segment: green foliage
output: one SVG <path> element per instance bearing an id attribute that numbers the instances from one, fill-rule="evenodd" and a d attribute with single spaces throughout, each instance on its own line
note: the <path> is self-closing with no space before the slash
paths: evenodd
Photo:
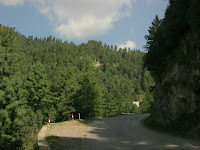
<path id="1" fill-rule="evenodd" d="M 152 111 L 153 101 L 153 93 L 151 92 L 146 92 L 143 100 L 140 106 L 140 108 L 141 112 L 146 113 L 150 113 Z"/>
<path id="2" fill-rule="evenodd" d="M 36 64 L 32 65 L 28 71 L 26 86 L 26 89 L 28 93 L 28 104 L 32 107 L 34 111 L 38 111 L 36 110 L 40 108 L 38 107 L 42 107 L 48 99 L 47 100 L 47 95 L 49 92 L 49 85 L 46 77 L 44 73 L 43 65 L 41 63 L 37 62 Z"/>
<path id="3" fill-rule="evenodd" d="M 137 114 L 141 113 L 141 112 L 140 108 L 136 105 L 134 103 L 133 108 L 133 112 Z"/>
<path id="4" fill-rule="evenodd" d="M 38 62 L 37 63 L 32 65 L 28 71 L 27 79 L 26 81 L 27 99 L 27 104 L 32 108 L 34 112 L 33 125 L 32 134 L 34 133 L 37 128 L 36 127 L 37 118 L 36 117 L 37 111 L 43 108 L 49 101 L 48 102 L 49 86 L 48 81 L 44 73 L 44 69 L 42 64 Z"/>
<path id="5" fill-rule="evenodd" d="M 156 81 L 161 82 L 163 78 L 164 78 L 171 68 L 175 63 L 188 64 L 188 59 L 193 52 L 188 49 L 192 46 L 187 43 L 192 42 L 199 42 L 197 41 L 192 41 L 187 38 L 187 42 L 183 43 L 183 39 L 186 39 L 187 35 L 192 32 L 194 37 L 200 33 L 199 22 L 200 6 L 198 0 L 171 0 L 165 14 L 165 18 L 161 20 L 156 16 L 152 23 L 152 25 L 149 29 L 149 35 L 145 36 L 147 42 L 145 46 L 147 53 L 144 60 L 144 64 L 151 72 L 153 76 Z M 185 44 L 185 48 L 181 48 L 179 47 Z M 189 38 L 194 39 L 196 38 Z"/>
<path id="6" fill-rule="evenodd" d="M 29 108 L 26 105 L 26 96 L 25 98 L 26 93 L 23 87 L 23 77 L 20 71 L 20 66 L 19 68 L 20 61 L 19 56 L 15 50 L 13 37 L 11 37 L 15 34 L 13 29 L 5 28 L 0 26 L 0 32 L 2 35 L 0 38 L 1 42 L 0 49 L 1 56 L 0 54 L 0 96 L 1 94 L 0 103 L 0 149 L 17 149 L 21 147 L 23 147 L 24 135 L 30 131 L 28 130 L 24 131 L 24 128 L 28 128 L 29 124 L 25 127 L 24 126 L 24 123 L 22 119 L 29 118 L 29 111 L 28 113 Z"/>
<path id="7" fill-rule="evenodd" d="M 80 113 L 82 118 L 107 117 L 123 113 L 140 112 L 140 109 L 134 107 L 132 101 L 143 101 L 144 97 L 149 91 L 150 86 L 153 86 L 154 82 L 149 72 L 143 68 L 143 57 L 146 54 L 138 50 L 117 49 L 117 46 L 104 44 L 100 41 L 91 41 L 77 45 L 73 43 L 64 42 L 51 36 L 44 38 L 39 38 L 30 36 L 26 37 L 15 31 L 15 29 L 0 25 L 0 149 L 30 149 L 33 147 L 35 138 L 42 125 L 47 123 L 49 117 L 51 117 L 51 122 L 63 121 L 71 118 L 71 113 L 77 114 Z M 148 98 L 145 98 L 149 108 Z"/>
<path id="8" fill-rule="evenodd" d="M 174 135 L 179 136 L 183 136 L 183 137 L 195 140 L 200 140 L 200 137 L 198 133 L 199 131 L 198 116 L 195 114 L 189 114 L 191 115 L 183 116 L 179 119 L 175 121 L 164 125 L 159 122 L 152 116 L 148 117 L 145 121 L 144 119 L 144 124 L 152 129 L 156 130 L 160 132 Z"/>
<path id="9" fill-rule="evenodd" d="M 56 97 L 58 98 L 57 111 L 58 115 L 57 117 L 59 121 L 69 119 L 71 115 L 72 114 L 70 113 L 75 111 L 74 106 L 74 99 L 73 97 L 77 91 L 79 86 L 78 85 L 77 81 L 76 83 L 76 78 L 74 73 L 69 71 L 70 72 L 65 73 L 65 72 L 62 73 L 61 80 L 59 82 L 57 87 L 58 91 L 58 92 Z M 55 111 L 56 113 L 56 110 Z"/>
<path id="10" fill-rule="evenodd" d="M 170 1 L 170 4 L 167 9 L 165 15 L 165 19 L 161 20 L 156 16 L 153 22 L 151 27 L 149 29 L 149 35 L 146 36 L 147 42 L 146 46 L 147 54 L 145 58 L 145 65 L 151 72 L 156 80 L 157 81 L 161 81 L 166 74 L 173 65 L 177 60 L 177 49 L 179 45 L 179 40 L 183 38 L 189 29 L 189 25 L 187 21 L 187 16 L 189 0 L 177 0 L 173 1 Z"/>
<path id="11" fill-rule="evenodd" d="M 80 75 L 78 80 L 79 84 L 79 88 L 76 94 L 75 95 L 75 107 L 76 111 L 82 113 L 85 117 L 89 118 L 94 117 L 102 117 L 103 112 L 102 108 L 103 102 L 104 104 L 102 97 L 103 97 L 102 92 L 102 90 L 99 84 L 98 80 L 95 76 L 95 74 L 93 70 L 95 69 L 93 65 L 92 67 L 92 63 L 86 63 L 82 69 L 81 75 Z"/>
<path id="12" fill-rule="evenodd" d="M 199 108 L 199 73 L 200 70 L 199 65 L 199 51 L 200 47 L 199 45 L 200 35 L 199 37 L 200 29 L 200 21 L 199 23 L 200 15 L 200 0 L 170 0 L 169 5 L 165 13 L 165 17 L 161 20 L 156 16 L 149 30 L 149 35 L 145 36 L 147 40 L 146 49 L 147 53 L 144 59 L 144 65 L 151 73 L 156 81 L 156 84 L 160 86 L 162 90 L 157 89 L 154 96 L 156 100 L 153 111 L 153 116 L 146 120 L 151 127 L 160 128 L 165 131 L 175 133 L 173 132 L 186 136 L 185 133 L 189 132 L 190 129 L 194 128 L 199 122 L 200 117 Z M 195 96 L 196 97 L 193 108 L 191 112 L 183 111 L 182 112 L 181 107 L 177 107 L 172 110 L 169 109 L 175 104 L 175 100 L 179 101 L 179 97 L 180 93 L 173 90 L 173 88 L 178 87 L 181 82 L 184 82 L 183 87 L 180 87 L 177 91 L 180 91 L 185 88 L 190 88 L 188 93 L 194 93 L 193 96 L 188 96 L 188 101 L 192 101 Z M 143 102 L 146 106 L 141 108 L 145 112 L 149 112 L 148 103 L 151 103 L 152 96 L 151 93 L 146 93 L 146 95 Z M 184 73 L 186 71 L 184 79 L 174 76 L 180 74 L 180 70 L 172 75 L 172 68 L 176 65 L 180 68 L 185 68 Z M 170 113 L 172 114 L 174 112 L 179 112 L 173 115 L 175 119 L 169 119 L 166 122 L 166 117 L 171 118 Z M 170 90 L 174 92 L 172 97 L 176 98 L 170 98 Z M 183 103 L 183 104 L 186 110 L 190 107 Z M 175 79 L 170 79 L 171 74 Z M 191 85 L 186 82 L 191 81 Z M 167 82 L 163 79 L 169 79 Z M 149 100 L 146 103 L 146 99 L 151 99 Z M 177 103 L 176 105 L 182 104 L 181 103 Z M 168 102 L 167 99 L 171 99 Z"/>

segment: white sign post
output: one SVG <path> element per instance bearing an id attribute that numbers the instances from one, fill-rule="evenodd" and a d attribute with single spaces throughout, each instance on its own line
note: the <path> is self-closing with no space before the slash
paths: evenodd
<path id="1" fill-rule="evenodd" d="M 79 117 L 79 121 L 80 119 L 80 113 L 78 113 Z"/>

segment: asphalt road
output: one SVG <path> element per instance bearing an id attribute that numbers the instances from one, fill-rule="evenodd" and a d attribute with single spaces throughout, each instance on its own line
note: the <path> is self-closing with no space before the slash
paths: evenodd
<path id="1" fill-rule="evenodd" d="M 144 127 L 141 122 L 144 118 L 148 116 L 148 114 L 128 114 L 130 115 L 125 115 L 113 117 L 107 119 L 103 119 L 97 120 L 89 124 L 86 132 L 81 137 L 81 149 L 88 150 L 200 150 L 200 143 L 188 140 L 159 133 L 152 131 Z"/>

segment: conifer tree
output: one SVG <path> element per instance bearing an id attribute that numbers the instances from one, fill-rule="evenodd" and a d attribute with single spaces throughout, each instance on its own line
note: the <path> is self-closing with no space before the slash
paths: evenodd
<path id="1" fill-rule="evenodd" d="M 36 127 L 36 114 L 38 110 L 42 109 L 42 107 L 45 107 L 45 104 L 48 103 L 49 86 L 50 86 L 46 77 L 43 66 L 40 62 L 36 62 L 38 63 L 32 65 L 28 73 L 26 85 L 26 87 L 28 94 L 28 106 L 29 104 L 32 108 L 34 112 L 33 126 L 32 133 L 35 131 Z"/>

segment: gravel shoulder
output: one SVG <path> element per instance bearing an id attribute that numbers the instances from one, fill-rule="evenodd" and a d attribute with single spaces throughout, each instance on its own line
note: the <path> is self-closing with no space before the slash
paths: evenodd
<path id="1" fill-rule="evenodd" d="M 46 141 L 45 137 L 48 131 L 47 125 L 43 126 L 38 135 L 38 142 L 39 150 L 51 150 L 49 146 L 47 141 Z"/>
<path id="2" fill-rule="evenodd" d="M 56 124 L 51 127 L 47 134 L 50 139 L 50 143 L 52 150 L 86 150 L 113 150 L 117 149 L 130 150 L 134 149 L 137 150 L 153 150 L 157 149 L 162 150 L 200 150 L 200 143 L 198 142 L 188 140 L 160 133 L 155 132 L 144 127 L 141 121 L 146 118 L 149 114 L 128 114 L 130 115 L 125 115 L 113 117 L 105 119 L 101 119 L 88 123 L 82 123 L 78 121 L 68 121 Z"/>

